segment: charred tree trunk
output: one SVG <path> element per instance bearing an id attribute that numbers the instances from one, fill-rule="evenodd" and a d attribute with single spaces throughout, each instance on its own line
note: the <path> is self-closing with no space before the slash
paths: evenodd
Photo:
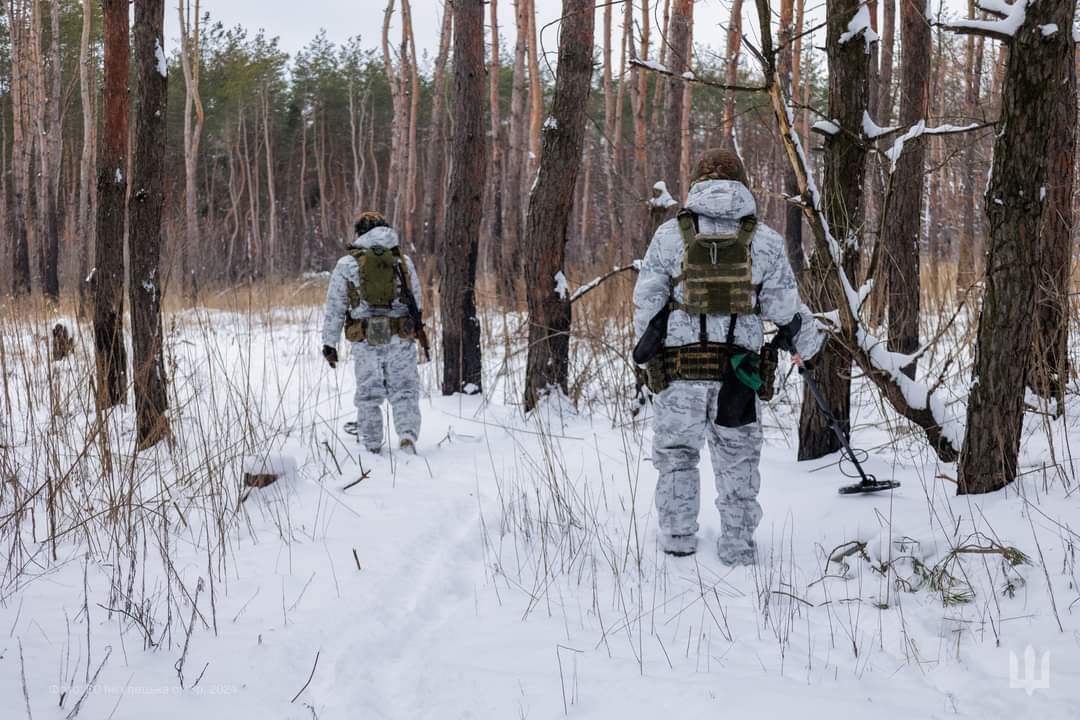
<path id="1" fill-rule="evenodd" d="M 128 81 L 129 25 L 128 4 L 125 0 L 102 0 L 104 24 L 104 59 L 103 122 L 98 179 L 98 198 L 95 267 L 93 272 L 95 353 L 97 378 L 97 406 L 99 412 L 125 402 L 127 381 L 126 354 L 123 325 L 124 241 L 128 123 L 127 85 Z"/>
<path id="2" fill-rule="evenodd" d="M 566 393 L 569 362 L 569 337 L 571 310 L 563 267 L 567 236 L 578 172 L 581 164 L 587 105 L 591 87 L 594 16 L 592 0 L 564 0 L 554 100 L 551 117 L 545 122 L 538 179 L 530 200 L 526 230 L 526 279 L 529 316 L 529 337 L 525 397 L 526 410 L 533 409 L 542 395 L 555 387 Z"/>
<path id="3" fill-rule="evenodd" d="M 860 0 L 829 0 L 827 7 L 828 26 L 826 43 L 829 73 L 829 117 L 835 118 L 843 131 L 828 135 L 825 141 L 824 210 L 829 225 L 843 252 L 841 260 L 844 271 L 853 283 L 859 260 L 860 230 L 863 213 L 863 181 L 866 162 L 866 149 L 860 138 L 863 116 L 868 106 L 870 56 L 864 33 L 842 40 L 851 20 L 860 7 Z M 852 362 L 851 354 L 837 340 L 829 339 L 813 372 L 833 414 L 846 428 L 850 419 L 850 381 Z M 808 389 L 804 389 L 801 413 L 798 456 L 800 460 L 816 459 L 840 450 L 839 442 L 825 421 Z M 817 250 L 811 258 L 811 307 L 819 311 L 831 310 L 846 302 L 847 298 L 838 296 L 838 285 L 829 277 L 834 271 L 830 260 Z"/>
<path id="4" fill-rule="evenodd" d="M 1043 0 L 1027 4 L 1025 20 L 1013 38 L 1002 38 L 1011 43 L 1002 91 L 1001 128 L 995 139 L 992 173 L 986 197 L 989 237 L 985 295 L 978 328 L 974 382 L 969 398 L 966 431 L 959 464 L 958 489 L 959 494 L 987 493 L 1005 487 L 1016 478 L 1024 413 L 1024 399 L 1036 323 L 1032 322 L 1032 309 L 1037 297 L 1040 233 L 1048 203 L 1047 189 L 1051 169 L 1046 146 L 1063 110 L 1062 92 L 1066 92 L 1076 55 L 1070 31 L 1076 7 L 1074 0 Z M 1063 30 L 1047 34 L 1043 28 L 1053 25 Z"/>
<path id="5" fill-rule="evenodd" d="M 920 244 L 926 148 L 925 137 L 915 137 L 906 143 L 890 177 L 882 217 L 882 258 L 887 276 L 888 350 L 907 354 L 914 353 L 919 346 L 920 290 Z M 901 41 L 904 48 L 901 65 L 900 123 L 904 127 L 910 127 L 927 119 L 930 79 L 931 35 L 929 21 L 918 4 L 904 1 L 901 5 Z M 915 366 L 903 369 L 909 376 L 914 377 Z"/>
<path id="6" fill-rule="evenodd" d="M 163 49 L 164 0 L 136 0 L 134 23 L 135 33 L 134 56 L 136 68 L 135 79 L 134 189 L 130 217 L 130 268 L 129 289 L 131 308 L 134 387 L 138 449 L 147 449 L 169 436 L 169 426 L 166 414 L 168 402 L 163 354 L 160 260 L 162 239 L 162 212 L 164 197 L 166 135 L 167 73 Z"/>
<path id="7" fill-rule="evenodd" d="M 444 246 L 440 255 L 442 285 L 440 294 L 444 360 L 442 390 L 444 396 L 460 392 L 477 393 L 482 390 L 482 367 L 480 326 L 476 311 L 475 286 L 488 150 L 485 134 L 485 57 L 483 0 L 456 0 L 454 7 L 454 81 L 452 151 L 447 227 Z"/>

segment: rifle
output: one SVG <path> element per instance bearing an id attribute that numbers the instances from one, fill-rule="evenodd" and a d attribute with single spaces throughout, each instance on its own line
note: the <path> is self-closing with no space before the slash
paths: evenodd
<path id="1" fill-rule="evenodd" d="M 424 352 L 425 362 L 431 362 L 430 347 L 422 315 L 415 296 L 402 268 L 402 263 L 398 261 L 395 265 L 395 271 L 402 287 L 402 295 L 415 329 L 417 339 Z"/>

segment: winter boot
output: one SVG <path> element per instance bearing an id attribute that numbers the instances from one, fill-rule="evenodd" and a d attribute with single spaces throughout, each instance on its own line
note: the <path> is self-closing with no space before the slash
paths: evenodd
<path id="1" fill-rule="evenodd" d="M 752 537 L 733 534 L 722 534 L 717 543 L 718 557 L 723 564 L 729 566 L 749 566 L 756 563 L 756 545 Z"/>
<path id="2" fill-rule="evenodd" d="M 677 557 L 684 557 L 692 555 L 696 552 L 698 542 L 696 535 L 671 535 L 664 533 L 660 533 L 658 538 L 661 549 L 665 553 Z"/>
<path id="3" fill-rule="evenodd" d="M 417 452 L 414 440 L 408 437 L 400 439 L 399 447 L 404 452 L 411 455 L 416 455 Z"/>

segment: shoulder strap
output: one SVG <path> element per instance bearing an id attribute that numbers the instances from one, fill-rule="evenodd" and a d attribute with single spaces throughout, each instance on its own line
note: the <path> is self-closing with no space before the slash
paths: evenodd
<path id="1" fill-rule="evenodd" d="M 685 242 L 689 243 L 693 242 L 697 234 L 697 226 L 696 215 L 692 211 L 685 209 L 681 209 L 677 215 L 677 221 L 682 235 Z"/>
<path id="2" fill-rule="evenodd" d="M 758 221 L 755 216 L 746 216 L 740 220 L 737 238 L 741 241 L 745 241 L 747 245 L 751 244 L 756 232 Z"/>

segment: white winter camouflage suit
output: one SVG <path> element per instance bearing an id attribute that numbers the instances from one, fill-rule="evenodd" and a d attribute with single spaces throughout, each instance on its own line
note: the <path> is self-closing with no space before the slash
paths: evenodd
<path id="1" fill-rule="evenodd" d="M 753 534 L 763 515 L 757 499 L 760 484 L 759 465 L 762 441 L 759 409 L 757 422 L 737 429 L 715 425 L 720 382 L 673 381 L 655 400 L 653 461 L 659 473 L 656 498 L 661 547 L 667 551 L 686 553 L 695 551 L 700 501 L 699 461 L 702 443 L 709 442 L 718 493 L 717 506 L 721 514 L 722 534 L 717 547 L 722 559 L 731 562 L 753 562 L 754 551 Z M 760 315 L 738 315 L 734 337 L 737 346 L 757 352 L 763 347 L 763 318 L 784 326 L 798 313 L 802 314 L 802 329 L 795 340 L 799 354 L 808 359 L 818 352 L 823 339 L 812 316 L 799 298 L 796 280 L 786 256 L 783 239 L 769 227 L 759 223 L 752 245 L 752 272 L 754 285 L 759 287 Z M 640 339 L 652 317 L 668 302 L 672 279 L 681 275 L 684 256 L 684 241 L 676 219 L 659 226 L 644 259 L 634 292 L 636 336 Z M 740 218 L 756 214 L 755 200 L 745 185 L 736 181 L 706 180 L 693 185 L 685 207 L 697 214 L 701 234 L 736 234 Z M 670 313 L 665 347 L 677 347 L 699 343 L 700 319 L 677 308 Z M 721 343 L 727 340 L 730 315 L 707 317 L 708 341 Z M 685 302 L 685 284 L 674 287 L 675 301 Z"/>
<path id="2" fill-rule="evenodd" d="M 352 344 L 356 387 L 354 399 L 360 441 L 370 450 L 376 451 L 382 446 L 384 433 L 382 407 L 384 400 L 389 399 L 398 436 L 415 442 L 420 432 L 419 384 L 417 343 L 394 335 L 387 345 L 374 346 L 365 341 Z M 398 296 L 389 310 L 375 310 L 361 300 L 357 307 L 349 309 L 348 284 L 352 283 L 362 289 L 358 262 L 350 254 L 339 260 L 332 274 L 326 300 L 322 339 L 324 345 L 336 348 L 344 326 L 347 312 L 355 319 L 365 319 L 380 315 L 392 317 L 406 317 L 409 311 L 401 298 L 400 281 L 398 285 Z M 397 233 L 389 227 L 378 227 L 360 236 L 353 242 L 353 246 L 368 248 L 379 246 L 389 249 L 400 246 Z M 418 306 L 422 301 L 419 279 L 410 257 L 401 256 Z"/>

